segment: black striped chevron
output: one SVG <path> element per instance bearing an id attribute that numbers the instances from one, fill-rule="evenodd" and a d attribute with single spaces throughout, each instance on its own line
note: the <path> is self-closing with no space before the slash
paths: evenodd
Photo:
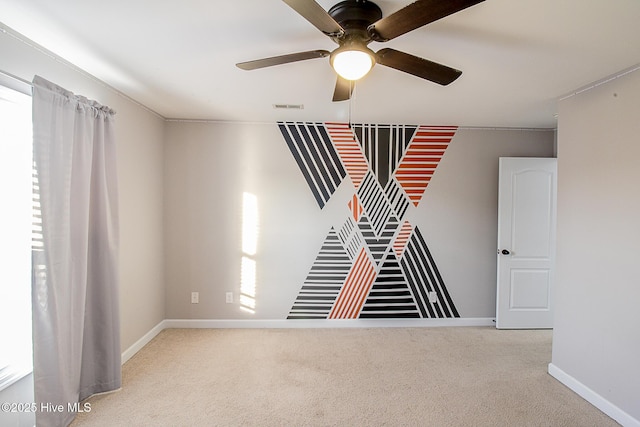
<path id="1" fill-rule="evenodd" d="M 456 308 L 447 290 L 443 280 L 430 252 L 417 226 L 408 241 L 400 263 L 418 307 L 422 318 L 441 318 L 460 317 Z M 434 292 L 436 297 L 432 302 L 429 298 L 429 292 Z"/>
<path id="2" fill-rule="evenodd" d="M 290 311 L 288 319 L 323 319 L 327 317 L 348 275 L 352 265 L 351 259 L 347 254 L 333 227 L 328 234 L 312 267 Z"/>
<path id="3" fill-rule="evenodd" d="M 374 231 L 377 236 L 381 236 L 382 233 L 393 214 L 391 207 L 382 188 L 371 171 L 365 177 L 357 193 L 358 197 L 364 208 L 364 212 L 368 215 Z"/>
<path id="4" fill-rule="evenodd" d="M 391 243 L 400 225 L 396 219 L 392 217 L 387 221 L 384 229 L 379 233 L 375 233 L 366 215 L 363 215 L 358 223 L 358 228 L 368 248 L 370 253 L 378 265 L 381 262 L 387 252 L 389 252 L 392 248 Z"/>
<path id="5" fill-rule="evenodd" d="M 393 253 L 389 253 L 378 274 L 367 299 L 360 314 L 359 318 L 419 318 L 420 316 L 415 300 L 411 291 L 408 286 L 406 279 L 398 261 Z"/>
<path id="6" fill-rule="evenodd" d="M 322 208 L 331 197 L 346 175 L 346 172 L 326 130 L 322 124 L 304 123 L 279 123 L 280 130 L 287 144 L 318 204 Z"/>
<path id="7" fill-rule="evenodd" d="M 339 238 L 345 249 L 350 258 L 354 259 L 362 246 L 362 238 L 361 234 L 357 232 L 356 225 L 352 217 L 348 217 L 338 233 Z"/>
<path id="8" fill-rule="evenodd" d="M 370 165 L 372 171 L 377 178 L 381 186 L 385 187 L 396 168 L 418 126 L 394 125 L 362 124 L 353 124 L 352 128 Z"/>
<path id="9" fill-rule="evenodd" d="M 402 220 L 410 205 L 410 200 L 406 197 L 405 193 L 399 183 L 394 179 L 390 179 L 385 188 L 385 193 L 391 207 L 397 218 Z"/>

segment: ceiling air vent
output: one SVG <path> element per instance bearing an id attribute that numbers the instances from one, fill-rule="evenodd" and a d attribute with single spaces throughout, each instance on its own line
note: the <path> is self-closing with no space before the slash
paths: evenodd
<path id="1" fill-rule="evenodd" d="M 304 109 L 304 105 L 302 104 L 273 104 L 273 107 L 276 109 L 297 109 L 299 110 Z"/>

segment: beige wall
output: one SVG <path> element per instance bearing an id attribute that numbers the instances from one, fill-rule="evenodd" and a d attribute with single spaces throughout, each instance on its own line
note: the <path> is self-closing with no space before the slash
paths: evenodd
<path id="1" fill-rule="evenodd" d="M 124 351 L 164 319 L 163 234 L 163 146 L 164 119 L 129 100 L 104 84 L 38 48 L 21 40 L 10 30 L 0 33 L 0 70 L 29 81 L 37 74 L 69 90 L 95 100 L 116 110 L 116 130 L 120 200 L 121 246 L 120 256 L 121 346 Z"/>
<path id="2" fill-rule="evenodd" d="M 166 306 L 167 319 L 285 319 L 330 227 L 340 227 L 348 215 L 347 202 L 353 194 L 353 187 L 345 181 L 323 209 L 319 208 L 276 125 L 167 122 L 165 145 L 165 218 L 167 299 Z M 498 161 L 500 156 L 551 157 L 554 149 L 554 131 L 479 130 L 460 129 L 454 137 L 418 208 L 410 212 L 407 218 L 422 231 L 462 317 L 493 318 L 495 314 Z M 240 287 L 242 194 L 245 190 L 257 196 L 260 219 L 258 252 L 256 256 L 258 280 L 255 315 L 242 311 L 237 303 L 225 304 L 225 293 L 231 290 L 237 297 Z M 200 292 L 200 304 L 190 304 L 191 291 Z"/>
<path id="3" fill-rule="evenodd" d="M 495 317 L 496 291 L 496 270 L 498 199 L 498 158 L 503 157 L 554 157 L 554 131 L 493 130 L 479 129 L 460 129 L 453 139 L 428 188 L 425 197 L 425 204 L 421 206 L 415 221 L 430 239 L 430 248 L 437 261 L 444 279 L 451 291 L 462 317 Z"/>
<path id="4" fill-rule="evenodd" d="M 640 181 L 640 142 L 640 72 L 637 71 L 559 102 L 558 149 L 558 232 L 556 306 L 552 364 L 596 395 L 635 418 L 635 423 L 628 418 L 625 425 L 640 425 L 640 308 L 640 282 L 638 272 L 640 257 L 640 198 L 638 188 Z"/>

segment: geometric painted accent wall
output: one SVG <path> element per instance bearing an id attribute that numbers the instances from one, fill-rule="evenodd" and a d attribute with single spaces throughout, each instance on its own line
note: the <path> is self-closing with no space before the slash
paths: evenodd
<path id="1" fill-rule="evenodd" d="M 319 206 L 322 210 L 340 185 L 350 185 L 354 194 L 345 207 L 346 214 L 343 223 L 330 229 L 288 315 L 288 319 L 420 318 L 460 317 L 421 231 L 405 219 L 407 212 L 419 204 L 457 128 L 448 126 L 369 125 L 362 124 L 279 122 L 279 129 Z"/>

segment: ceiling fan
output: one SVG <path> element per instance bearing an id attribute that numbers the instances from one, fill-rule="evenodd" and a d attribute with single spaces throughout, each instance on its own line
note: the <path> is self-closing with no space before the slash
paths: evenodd
<path id="1" fill-rule="evenodd" d="M 339 2 L 326 11 L 314 0 L 282 0 L 313 25 L 340 46 L 331 52 L 324 50 L 314 50 L 254 60 L 235 64 L 243 70 L 251 70 L 310 59 L 330 57 L 330 62 L 338 75 L 333 97 L 333 101 L 341 101 L 350 99 L 353 89 L 353 82 L 364 76 L 376 63 L 443 85 L 448 85 L 463 73 L 459 70 L 390 48 L 384 48 L 374 53 L 367 45 L 372 42 L 385 42 L 430 23 L 479 3 L 485 0 L 418 0 L 390 15 L 383 18 L 381 10 L 374 2 L 366 0 L 347 0 Z"/>

